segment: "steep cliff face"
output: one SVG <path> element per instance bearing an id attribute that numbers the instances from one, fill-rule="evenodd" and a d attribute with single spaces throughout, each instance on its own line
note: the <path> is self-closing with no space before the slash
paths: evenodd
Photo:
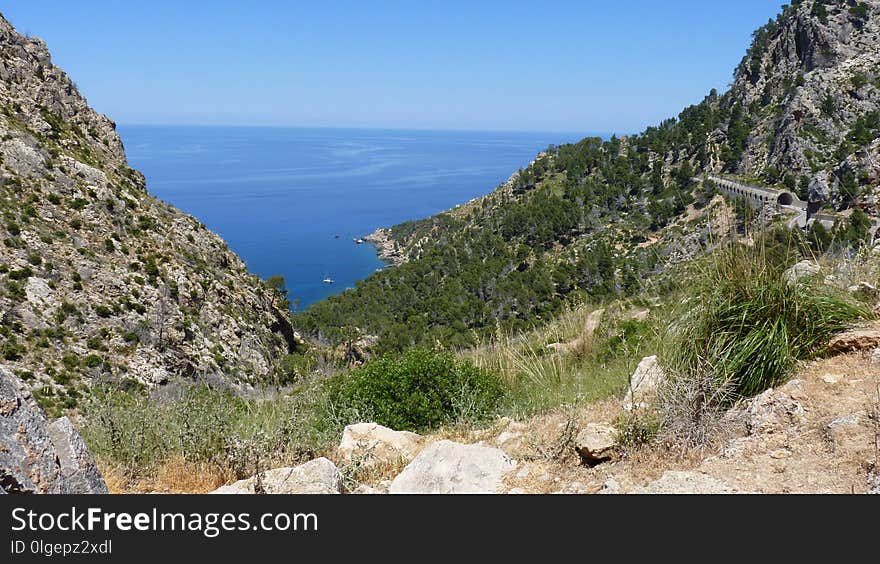
<path id="1" fill-rule="evenodd" d="M 880 40 L 880 3 L 876 0 L 861 1 L 816 0 L 792 3 L 778 18 L 755 32 L 754 42 L 736 72 L 728 104 L 741 106 L 751 125 L 739 163 L 726 163 L 729 169 L 774 180 L 785 175 L 807 179 L 812 185 L 809 195 L 815 201 L 827 201 L 840 207 L 853 199 L 875 203 L 875 189 L 880 176 Z"/>
<path id="2" fill-rule="evenodd" d="M 101 381 L 135 381 L 152 386 L 178 378 L 206 379 L 243 386 L 271 375 L 275 359 L 294 348 L 287 310 L 276 306 L 277 296 L 266 288 L 220 238 L 192 218 L 148 195 L 143 175 L 129 167 L 113 121 L 93 111 L 65 73 L 52 64 L 46 45 L 39 39 L 23 37 L 0 16 L 0 295 L 0 356 L 25 379 L 45 406 L 72 407 L 90 384 Z"/>

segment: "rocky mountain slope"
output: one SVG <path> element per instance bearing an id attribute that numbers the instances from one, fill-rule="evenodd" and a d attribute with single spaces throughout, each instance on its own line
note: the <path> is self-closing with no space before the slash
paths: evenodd
<path id="1" fill-rule="evenodd" d="M 108 382 L 132 386 L 161 384 L 175 379 L 208 380 L 244 388 L 272 375 L 277 358 L 296 347 L 287 311 L 274 291 L 268 291 L 221 239 L 191 217 L 147 194 L 144 176 L 129 167 L 113 121 L 91 109 L 68 76 L 52 64 L 45 42 L 20 34 L 0 16 L 0 238 L 0 352 L 3 362 L 30 385 L 50 413 L 74 406 L 91 383 Z"/>
<path id="2" fill-rule="evenodd" d="M 335 342 L 352 333 L 351 326 L 380 337 L 380 349 L 401 349 L 420 343 L 468 346 L 499 326 L 516 331 L 554 318 L 567 300 L 595 302 L 648 292 L 659 285 L 673 266 L 711 250 L 724 237 L 742 235 L 747 223 L 771 224 L 780 210 L 736 210 L 716 200 L 712 183 L 694 182 L 700 174 L 733 175 L 745 181 L 786 188 L 810 203 L 810 213 L 826 206 L 840 221 L 828 234 L 821 226 L 807 236 L 822 253 L 833 239 L 842 248 L 867 238 L 878 217 L 877 200 L 880 181 L 880 2 L 806 0 L 785 6 L 782 13 L 755 32 L 751 46 L 736 69 L 731 90 L 721 94 L 713 90 L 699 103 L 636 136 L 605 140 L 590 137 L 572 145 L 551 146 L 492 193 L 434 217 L 408 222 L 375 234 L 383 254 L 405 264 L 375 274 L 353 290 L 316 305 L 297 317 L 294 323 L 315 337 Z"/>
<path id="3" fill-rule="evenodd" d="M 880 178 L 880 114 L 880 3 L 875 0 L 841 2 L 818 0 L 812 2 L 794 2 L 775 20 L 755 32 L 753 44 L 737 69 L 727 105 L 743 107 L 752 127 L 742 145 L 742 158 L 739 163 L 716 160 L 710 166 L 717 171 L 726 168 L 775 181 L 788 176 L 810 180 L 809 198 L 813 200 L 830 201 L 838 206 L 863 196 L 868 203 L 876 203 L 874 191 Z M 735 133 L 729 128 L 710 134 L 710 144 L 715 144 Z"/>

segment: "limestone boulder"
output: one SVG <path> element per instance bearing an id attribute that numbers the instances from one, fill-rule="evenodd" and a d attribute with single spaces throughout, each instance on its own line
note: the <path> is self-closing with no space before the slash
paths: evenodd
<path id="1" fill-rule="evenodd" d="M 833 337 L 828 346 L 830 352 L 835 353 L 844 353 L 856 351 L 872 351 L 880 346 L 880 327 L 876 326 L 854 329 L 840 334 Z"/>
<path id="2" fill-rule="evenodd" d="M 499 449 L 476 444 L 461 444 L 446 440 L 441 440 L 426 447 L 391 483 L 389 494 L 456 494 L 501 493 L 504 488 L 503 478 L 516 468 L 516 462 Z"/>
<path id="3" fill-rule="evenodd" d="M 595 423 L 588 423 L 586 427 L 579 432 L 575 440 L 575 449 L 584 464 L 591 466 L 610 460 L 614 457 L 617 448 L 616 433 L 614 428 L 606 425 Z"/>
<path id="4" fill-rule="evenodd" d="M 749 401 L 743 411 L 744 420 L 750 434 L 770 434 L 784 431 L 802 422 L 806 412 L 797 397 L 799 397 L 798 391 L 801 384 L 800 380 L 793 380 L 778 389 L 770 388 Z"/>
<path id="5" fill-rule="evenodd" d="M 108 493 L 106 485 L 86 445 L 67 417 L 63 417 L 50 425 L 32 395 L 18 377 L 5 367 L 0 366 L 0 490 L 5 493 L 54 494 L 79 494 Z"/>
<path id="6" fill-rule="evenodd" d="M 364 465 L 372 465 L 380 463 L 409 462 L 417 455 L 423 445 L 423 437 L 415 433 L 404 431 L 397 431 L 375 423 L 360 423 L 346 426 L 343 432 L 342 438 L 337 450 L 338 460 L 348 462 L 357 461 Z"/>
<path id="7" fill-rule="evenodd" d="M 103 494 L 109 493 L 107 486 L 97 467 L 94 459 L 82 438 L 73 426 L 68 417 L 63 417 L 48 425 L 48 434 L 55 448 L 60 466 L 62 483 L 62 493 L 80 493 Z"/>
<path id="8" fill-rule="evenodd" d="M 0 486 L 6 493 L 61 493 L 61 471 L 55 449 L 47 430 L 46 418 L 20 380 L 8 369 L 0 367 Z"/>
<path id="9" fill-rule="evenodd" d="M 257 493 L 274 494 L 340 494 L 343 490 L 342 476 L 338 468 L 329 460 L 322 457 L 296 467 L 284 467 L 266 471 L 260 477 L 254 476 L 219 488 L 209 493 L 216 494 L 253 494 Z"/>
<path id="10" fill-rule="evenodd" d="M 797 263 L 788 269 L 783 274 L 783 278 L 791 284 L 800 282 L 819 273 L 820 269 L 819 265 L 809 260 L 805 260 Z"/>
<path id="11" fill-rule="evenodd" d="M 628 411 L 645 408 L 656 395 L 658 389 L 664 379 L 664 374 L 661 367 L 659 366 L 657 356 L 653 355 L 642 359 L 630 379 L 630 384 L 628 389 L 624 398 L 623 407 Z"/>

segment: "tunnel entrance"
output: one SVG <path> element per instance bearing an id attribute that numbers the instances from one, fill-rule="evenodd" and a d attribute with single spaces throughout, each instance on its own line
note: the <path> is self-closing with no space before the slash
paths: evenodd
<path id="1" fill-rule="evenodd" d="M 794 199 L 792 194 L 788 192 L 783 192 L 778 195 L 777 202 L 780 205 L 790 205 L 793 203 Z"/>

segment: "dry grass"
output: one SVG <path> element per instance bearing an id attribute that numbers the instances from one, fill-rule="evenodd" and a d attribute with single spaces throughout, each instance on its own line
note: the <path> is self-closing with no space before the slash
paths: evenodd
<path id="1" fill-rule="evenodd" d="M 181 494 L 188 493 L 208 493 L 231 481 L 233 477 L 232 469 L 224 469 L 212 464 L 187 462 L 180 457 L 174 457 L 165 461 L 158 466 L 154 475 L 132 478 L 121 466 L 98 461 L 99 468 L 111 493 L 115 494 L 148 493 Z"/>
<path id="2" fill-rule="evenodd" d="M 628 383 L 629 377 L 641 358 L 656 353 L 662 314 L 649 310 L 641 303 L 634 304 L 627 301 L 613 304 L 603 310 L 586 305 L 570 308 L 550 324 L 521 334 L 511 335 L 500 331 L 476 348 L 460 353 L 479 367 L 501 375 L 513 391 L 502 413 L 520 421 L 563 405 L 580 405 L 622 395 Z"/>

